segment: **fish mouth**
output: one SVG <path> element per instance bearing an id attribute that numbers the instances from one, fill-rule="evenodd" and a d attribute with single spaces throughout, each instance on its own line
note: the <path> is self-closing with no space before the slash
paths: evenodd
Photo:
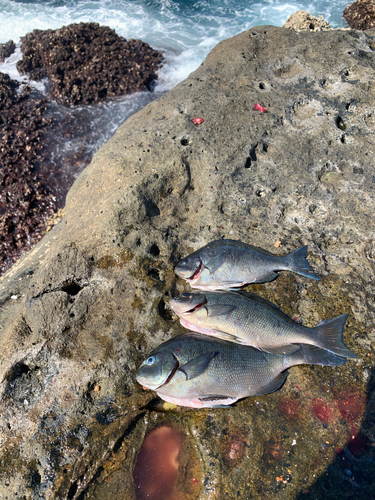
<path id="1" fill-rule="evenodd" d="M 184 315 L 193 313 L 198 310 L 202 307 L 207 303 L 207 298 L 203 298 L 205 299 L 201 302 L 197 304 L 192 308 L 183 312 Z"/>
<path id="2" fill-rule="evenodd" d="M 165 383 L 163 383 L 155 389 L 153 390 L 157 390 L 166 385 L 170 382 L 176 372 L 179 367 L 179 362 L 175 355 L 172 353 L 173 356 L 175 360 L 175 363 L 170 373 L 164 382 Z"/>
<path id="3" fill-rule="evenodd" d="M 203 269 L 203 263 L 204 262 L 200 261 L 200 264 L 196 270 L 193 274 L 193 275 L 188 278 L 184 278 L 190 283 L 191 283 L 197 279 L 200 275 Z"/>

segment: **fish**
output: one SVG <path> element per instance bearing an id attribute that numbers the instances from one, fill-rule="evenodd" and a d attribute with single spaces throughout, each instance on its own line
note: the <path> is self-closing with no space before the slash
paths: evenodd
<path id="1" fill-rule="evenodd" d="M 240 345 L 236 343 L 191 332 L 187 332 L 171 339 L 155 348 L 143 362 L 137 372 L 136 379 L 142 387 L 155 391 L 162 400 L 181 406 L 196 408 L 209 408 L 226 407 L 243 398 L 271 393 L 279 389 L 285 382 L 290 367 L 301 364 L 314 364 L 326 366 L 337 366 L 345 363 L 346 359 L 311 345 L 301 345 L 297 351 L 288 355 L 280 355 L 264 352 L 249 346 Z"/>
<path id="2" fill-rule="evenodd" d="M 323 321 L 313 328 L 304 326 L 294 321 L 280 310 L 277 306 L 255 294 L 231 291 L 213 291 L 201 292 L 193 291 L 181 294 L 170 301 L 169 306 L 179 317 L 181 325 L 190 330 L 245 345 L 250 345 L 264 351 L 279 354 L 290 354 L 299 349 L 299 343 L 307 344 L 322 348 L 346 358 L 354 358 L 358 357 L 343 343 L 343 330 L 349 314 L 343 314 L 333 319 Z"/>
<path id="3" fill-rule="evenodd" d="M 177 264 L 174 271 L 178 276 L 184 279 L 194 288 L 205 290 L 217 290 L 231 288 L 238 288 L 250 283 L 264 283 L 274 280 L 279 276 L 278 271 L 288 270 L 315 280 L 320 280 L 319 276 L 314 273 L 307 260 L 307 246 L 303 246 L 285 256 L 278 256 L 260 248 L 235 240 L 224 239 L 213 241 L 189 255 Z"/>

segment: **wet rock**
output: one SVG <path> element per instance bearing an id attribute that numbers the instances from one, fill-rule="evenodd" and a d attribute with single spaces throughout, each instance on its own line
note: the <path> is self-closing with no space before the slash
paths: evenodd
<path id="1" fill-rule="evenodd" d="M 284 28 L 292 29 L 298 31 L 320 31 L 327 30 L 331 29 L 330 24 L 320 14 L 318 17 L 314 16 L 307 12 L 303 10 L 299 10 L 291 15 L 283 25 Z"/>
<path id="2" fill-rule="evenodd" d="M 82 499 L 136 498 L 133 473 L 145 436 L 156 427 L 174 425 L 184 437 L 180 451 L 176 489 L 180 499 L 271 498 L 316 498 L 319 491 L 326 498 L 339 498 L 336 492 L 373 498 L 374 454 L 374 310 L 373 299 L 375 278 L 373 221 L 375 180 L 372 153 L 375 147 L 373 31 L 328 31 L 299 33 L 278 27 L 260 26 L 220 43 L 193 74 L 171 91 L 130 118 L 97 153 L 69 191 L 63 219 L 1 278 L 0 395 L 0 495 L 16 498 Z M 136 369 L 153 348 L 184 330 L 168 309 L 168 300 L 189 287 L 172 272 L 178 260 L 212 240 L 224 237 L 242 240 L 281 255 L 307 243 L 310 263 L 322 278 L 319 283 L 286 271 L 276 281 L 247 288 L 278 305 L 286 313 L 309 326 L 343 313 L 350 313 L 343 340 L 359 357 L 339 367 L 294 366 L 281 390 L 265 396 L 249 398 L 231 408 L 194 410 L 157 402 L 154 391 L 145 391 L 134 380 Z M 254 110 L 255 102 L 267 108 L 267 114 Z M 198 116 L 205 120 L 198 128 L 191 120 Z"/>
<path id="3" fill-rule="evenodd" d="M 38 81 L 47 77 L 51 83 L 50 93 L 59 102 L 66 105 L 97 103 L 107 98 L 142 90 L 150 89 L 157 76 L 156 71 L 161 66 L 163 58 L 161 53 L 153 49 L 146 43 L 139 40 L 126 40 L 116 34 L 114 30 L 96 23 L 80 23 L 66 26 L 56 30 L 35 30 L 22 38 L 21 50 L 23 55 L 23 59 L 16 64 L 20 74 L 26 74 L 32 79 Z"/>
<path id="4" fill-rule="evenodd" d="M 0 43 L 0 62 L 5 62 L 3 61 L 11 55 L 12 55 L 15 50 L 16 46 L 12 39 L 5 43 Z"/>
<path id="5" fill-rule="evenodd" d="M 354 29 L 363 30 L 367 30 L 375 27 L 375 0 L 357 0 L 348 6 L 347 6 L 343 12 L 343 16 L 350 28 Z"/>

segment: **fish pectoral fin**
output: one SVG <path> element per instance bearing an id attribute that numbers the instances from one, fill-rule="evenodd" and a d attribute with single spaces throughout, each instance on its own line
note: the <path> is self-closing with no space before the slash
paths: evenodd
<path id="1" fill-rule="evenodd" d="M 230 341 L 239 344 L 248 345 L 241 338 L 231 334 L 217 330 L 213 329 L 208 330 L 206 333 L 220 339 Z"/>
<path id="2" fill-rule="evenodd" d="M 177 369 L 181 371 L 186 375 L 186 379 L 189 380 L 193 379 L 200 375 L 204 373 L 208 367 L 210 363 L 220 352 L 208 352 L 210 353 L 205 353 L 196 357 Z"/>
<path id="3" fill-rule="evenodd" d="M 208 317 L 225 316 L 229 314 L 235 310 L 237 306 L 225 305 L 211 305 L 209 306 L 203 306 L 206 308 Z"/>
<path id="4" fill-rule="evenodd" d="M 257 395 L 262 395 L 271 393 L 277 391 L 284 383 L 288 375 L 288 372 L 283 372 L 278 375 L 269 383 L 265 386 L 262 387 L 257 390 Z"/>
<path id="5" fill-rule="evenodd" d="M 292 344 L 288 345 L 273 347 L 268 347 L 261 346 L 263 351 L 278 355 L 289 355 L 294 353 L 301 349 L 301 346 L 297 344 Z"/>
<path id="6" fill-rule="evenodd" d="M 268 273 L 260 278 L 259 280 L 251 282 L 252 283 L 254 284 L 259 283 L 263 283 L 272 281 L 276 279 L 279 275 L 278 273 L 272 271 Z"/>
<path id="7" fill-rule="evenodd" d="M 213 273 L 222 266 L 223 263 L 225 258 L 225 252 L 222 252 L 222 253 L 214 257 L 206 263 L 204 265 L 205 268 L 209 269 L 210 272 Z"/>

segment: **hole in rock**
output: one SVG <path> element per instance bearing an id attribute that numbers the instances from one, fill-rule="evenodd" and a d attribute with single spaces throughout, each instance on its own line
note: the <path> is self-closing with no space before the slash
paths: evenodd
<path id="1" fill-rule="evenodd" d="M 255 144 L 255 145 L 251 147 L 249 152 L 249 156 L 252 162 L 253 161 L 257 161 L 256 150 L 256 149 L 258 145 L 259 144 Z"/>
<path id="2" fill-rule="evenodd" d="M 78 283 L 69 281 L 69 282 L 64 285 L 61 289 L 61 291 L 63 291 L 72 296 L 74 296 L 78 294 L 83 288 Z"/>
<path id="3" fill-rule="evenodd" d="M 157 257 L 160 255 L 160 250 L 158 246 L 155 243 L 150 247 L 149 252 L 152 256 Z"/>
<path id="4" fill-rule="evenodd" d="M 160 277 L 158 269 L 153 268 L 149 268 L 148 273 L 147 272 L 148 276 L 149 276 L 155 279 L 160 280 Z"/>
<path id="5" fill-rule="evenodd" d="M 145 207 L 147 216 L 150 217 L 159 216 L 160 214 L 160 210 L 156 203 L 150 199 L 146 199 L 144 202 Z"/>
<path id="6" fill-rule="evenodd" d="M 190 141 L 186 138 L 182 138 L 180 142 L 182 146 L 186 146 L 190 144 L 189 143 Z"/>
<path id="7" fill-rule="evenodd" d="M 265 90 L 266 87 L 264 83 L 260 83 L 259 86 L 259 87 L 261 90 Z"/>
<path id="8" fill-rule="evenodd" d="M 173 319 L 172 314 L 169 309 L 166 308 L 166 305 L 164 300 L 162 298 L 158 304 L 158 312 L 162 319 L 163 319 L 166 321 L 172 321 Z"/>
<path id="9" fill-rule="evenodd" d="M 136 500 L 175 500 L 176 496 L 175 486 L 177 481 L 179 464 L 179 458 L 181 446 L 183 442 L 184 436 L 179 430 L 171 426 L 162 425 L 149 432 L 146 436 L 138 456 L 133 473 Z"/>
<path id="10" fill-rule="evenodd" d="M 339 129 L 343 131 L 345 131 L 346 127 L 346 125 L 343 119 L 339 116 L 336 119 L 336 124 Z"/>
<path id="11" fill-rule="evenodd" d="M 247 169 L 251 167 L 251 159 L 249 156 L 246 160 L 245 164 L 245 168 Z"/>
<path id="12" fill-rule="evenodd" d="M 12 367 L 6 376 L 6 380 L 10 383 L 11 383 L 22 376 L 23 374 L 27 374 L 30 372 L 30 368 L 25 364 L 22 362 L 18 362 Z"/>
<path id="13" fill-rule="evenodd" d="M 70 488 L 68 492 L 68 497 L 67 495 L 68 500 L 72 500 L 77 491 L 78 487 L 76 483 L 73 483 Z"/>

